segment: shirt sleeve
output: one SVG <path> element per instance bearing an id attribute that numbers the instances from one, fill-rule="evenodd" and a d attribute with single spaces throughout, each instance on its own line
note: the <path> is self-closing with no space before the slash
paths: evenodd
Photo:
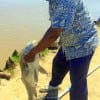
<path id="1" fill-rule="evenodd" d="M 73 0 L 72 1 L 70 0 L 70 3 L 69 0 L 60 0 L 58 3 L 58 4 L 55 11 L 54 10 L 54 14 L 51 19 L 51 27 L 56 28 L 60 28 L 69 30 L 71 27 L 74 20 L 76 10 L 76 6 L 75 5 L 73 1 L 72 3 Z"/>

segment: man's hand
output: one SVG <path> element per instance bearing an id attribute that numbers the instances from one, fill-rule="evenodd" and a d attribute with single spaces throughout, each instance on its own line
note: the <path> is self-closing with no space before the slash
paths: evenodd
<path id="1" fill-rule="evenodd" d="M 46 48 L 50 46 L 54 41 L 55 43 L 55 41 L 60 35 L 60 34 L 63 30 L 59 28 L 52 28 L 50 27 L 44 36 L 35 48 L 28 53 L 24 58 L 26 62 L 30 62 L 34 61 L 34 58 L 36 54 L 42 51 Z"/>
<path id="2" fill-rule="evenodd" d="M 27 55 L 24 56 L 24 58 L 25 62 L 29 63 L 34 61 L 35 57 L 35 54 L 34 56 L 31 50 Z"/>

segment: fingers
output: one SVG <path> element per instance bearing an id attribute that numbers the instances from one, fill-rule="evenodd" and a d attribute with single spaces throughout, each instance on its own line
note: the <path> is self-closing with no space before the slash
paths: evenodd
<path id="1" fill-rule="evenodd" d="M 25 62 L 29 63 L 34 61 L 35 55 L 34 56 L 30 53 L 28 53 L 28 54 L 24 56 L 24 58 Z"/>

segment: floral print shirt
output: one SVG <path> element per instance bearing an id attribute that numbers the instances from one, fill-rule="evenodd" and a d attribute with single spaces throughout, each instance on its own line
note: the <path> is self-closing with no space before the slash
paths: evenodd
<path id="1" fill-rule="evenodd" d="M 67 61 L 68 60 L 69 60 L 81 57 L 86 56 L 90 54 L 94 51 L 97 46 L 98 42 L 97 32 L 95 26 L 90 17 L 88 12 L 85 8 L 82 0 L 46 0 L 49 1 L 49 10 L 51 25 L 52 28 L 59 28 L 63 29 L 63 31 L 60 36 L 60 41 L 59 43 L 62 48 L 64 53 L 65 53 Z"/>

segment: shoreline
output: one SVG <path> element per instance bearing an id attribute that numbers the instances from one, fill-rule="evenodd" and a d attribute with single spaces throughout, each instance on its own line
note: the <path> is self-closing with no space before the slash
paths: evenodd
<path id="1" fill-rule="evenodd" d="M 5 36 L 1 37 L 0 48 L 1 52 L 0 53 L 0 68 L 2 69 L 4 67 L 7 60 L 10 55 L 11 57 L 11 55 L 15 49 L 19 51 L 30 41 L 34 40 L 34 39 L 33 36 L 35 34 L 28 35 L 30 34 L 25 33 L 27 34 L 23 36 L 24 37 L 20 36 L 20 37 L 14 34 L 12 36 L 10 35 L 7 36 L 7 34 L 5 38 Z M 97 26 L 98 32 L 99 40 L 100 38 L 100 27 L 98 28 Z M 39 40 L 41 37 L 40 35 L 40 38 L 36 39 L 35 40 Z M 24 34 L 20 34 L 22 35 Z"/>

